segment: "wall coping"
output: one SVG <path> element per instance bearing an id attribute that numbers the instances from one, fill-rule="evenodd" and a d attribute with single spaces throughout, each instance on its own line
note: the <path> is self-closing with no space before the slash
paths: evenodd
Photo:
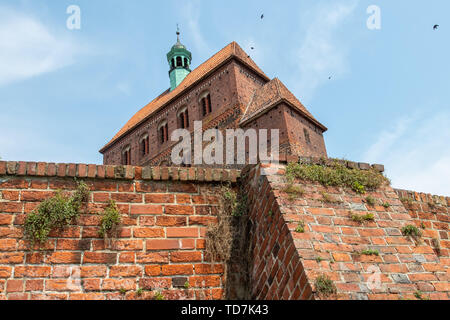
<path id="1" fill-rule="evenodd" d="M 357 162 L 346 160 L 321 157 L 305 157 L 293 155 L 285 154 L 280 154 L 279 159 L 280 163 L 306 163 L 310 164 L 331 165 L 336 161 L 342 164 L 351 169 L 369 170 L 373 169 L 381 173 L 385 171 L 384 165 L 380 164 L 372 164 L 361 162 Z"/>
<path id="2" fill-rule="evenodd" d="M 16 176 L 49 177 L 91 179 L 143 180 L 165 181 L 167 180 L 180 181 L 217 182 L 236 182 L 240 175 L 240 170 L 232 169 L 199 168 L 195 167 L 145 167 L 113 165 L 77 164 L 37 162 L 9 161 L 0 161 L 0 176 Z"/>
<path id="3" fill-rule="evenodd" d="M 414 191 L 401 189 L 395 189 L 394 187 L 394 191 L 398 194 L 399 197 L 409 199 L 420 202 L 430 202 L 443 205 L 450 206 L 450 197 L 438 195 L 433 195 L 433 194 Z"/>

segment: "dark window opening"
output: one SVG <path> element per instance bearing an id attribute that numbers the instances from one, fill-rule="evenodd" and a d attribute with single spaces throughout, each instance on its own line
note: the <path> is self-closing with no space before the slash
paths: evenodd
<path id="1" fill-rule="evenodd" d="M 167 123 L 163 125 L 162 125 L 159 130 L 159 135 L 160 143 L 162 144 L 168 141 L 168 125 Z"/>
<path id="2" fill-rule="evenodd" d="M 125 165 L 131 165 L 131 153 L 129 148 L 128 150 L 124 151 L 122 155 L 122 164 Z"/>
<path id="3" fill-rule="evenodd" d="M 187 58 L 184 58 L 184 66 L 187 67 L 188 67 L 188 62 Z"/>
<path id="4" fill-rule="evenodd" d="M 183 66 L 182 61 L 182 57 L 178 57 L 176 58 L 177 64 L 176 63 L 177 67 L 182 67 Z"/>
<path id="5" fill-rule="evenodd" d="M 205 116 L 210 113 L 212 112 L 211 99 L 210 95 L 209 93 L 206 97 L 202 98 L 201 102 L 203 111 L 203 116 Z"/>
<path id="6" fill-rule="evenodd" d="M 147 137 L 141 140 L 140 146 L 141 156 L 147 156 L 145 155 L 149 154 L 149 138 L 147 135 Z"/>
<path id="7" fill-rule="evenodd" d="M 311 144 L 310 136 L 308 131 L 306 130 L 308 129 L 304 129 L 304 133 L 305 139 L 307 144 Z"/>
<path id="8" fill-rule="evenodd" d="M 180 112 L 179 119 L 180 123 L 179 127 L 183 129 L 185 128 L 185 119 L 184 112 L 182 112 L 181 114 Z"/>
<path id="9" fill-rule="evenodd" d="M 184 129 L 189 128 L 189 118 L 188 111 L 187 109 L 185 110 L 179 114 L 178 118 L 179 120 L 179 126 L 177 127 Z"/>

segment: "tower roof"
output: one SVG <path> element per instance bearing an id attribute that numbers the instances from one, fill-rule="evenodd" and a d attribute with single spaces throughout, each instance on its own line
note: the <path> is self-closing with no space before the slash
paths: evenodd
<path id="1" fill-rule="evenodd" d="M 298 111 L 324 131 L 328 129 L 313 117 L 313 116 L 294 95 L 287 88 L 278 78 L 275 78 L 255 91 L 252 98 L 245 111 L 240 121 L 240 125 L 243 125 L 255 119 L 264 114 L 281 102 L 285 102 Z"/>
<path id="2" fill-rule="evenodd" d="M 180 40 L 180 32 L 178 28 L 176 33 L 177 35 L 177 41 L 172 47 L 170 51 L 167 55 L 167 59 L 170 60 L 176 55 L 178 55 L 176 54 L 188 56 L 191 61 L 192 57 L 191 52 L 188 50 L 187 50 L 186 46 L 181 43 Z"/>
<path id="3" fill-rule="evenodd" d="M 253 70 L 267 81 L 271 81 L 267 76 L 245 52 L 237 43 L 233 41 L 210 58 L 190 73 L 173 91 L 167 90 L 136 113 L 119 131 L 100 151 L 102 153 L 105 151 L 117 141 L 150 117 L 153 114 L 163 108 L 174 100 L 188 88 L 194 85 L 226 62 L 233 58 L 238 60 Z"/>

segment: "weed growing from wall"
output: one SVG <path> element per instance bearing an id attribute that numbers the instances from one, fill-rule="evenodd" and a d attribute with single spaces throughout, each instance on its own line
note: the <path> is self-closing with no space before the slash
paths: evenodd
<path id="1" fill-rule="evenodd" d="M 352 214 L 351 217 L 352 221 L 356 222 L 361 223 L 368 221 L 374 221 L 374 214 L 370 213 L 364 215 Z"/>
<path id="2" fill-rule="evenodd" d="M 88 201 L 89 189 L 87 185 L 83 182 L 79 182 L 76 190 L 72 196 L 66 196 L 60 191 L 57 192 L 55 196 L 44 201 L 31 213 L 27 217 L 24 226 L 24 234 L 26 239 L 30 241 L 32 246 L 36 243 L 41 245 L 46 242 L 51 231 L 57 229 L 62 229 L 67 226 L 79 216 L 81 207 Z"/>
<path id="3" fill-rule="evenodd" d="M 210 257 L 212 262 L 224 263 L 224 276 L 227 280 L 224 292 L 226 296 L 238 294 L 240 299 L 249 299 L 250 275 L 249 269 L 251 268 L 251 247 L 249 239 L 251 231 L 251 224 L 248 217 L 248 197 L 247 192 L 241 185 L 236 189 L 231 188 L 231 185 L 223 185 L 218 190 L 213 193 L 218 199 L 217 223 L 212 224 L 207 228 L 206 237 L 205 254 Z"/>
<path id="4" fill-rule="evenodd" d="M 305 223 L 302 221 L 301 220 L 298 224 L 297 228 L 295 230 L 296 233 L 304 233 L 305 231 Z"/>
<path id="5" fill-rule="evenodd" d="M 281 191 L 286 193 L 287 195 L 288 193 L 288 199 L 289 201 L 293 201 L 299 197 L 303 196 L 305 192 L 300 186 L 296 186 L 292 184 L 288 184 L 288 185 L 281 190 Z"/>
<path id="6" fill-rule="evenodd" d="M 374 207 L 376 203 L 376 201 L 373 197 L 369 196 L 368 195 L 365 199 L 366 202 L 369 206 Z"/>
<path id="7" fill-rule="evenodd" d="M 390 184 L 389 180 L 382 174 L 373 169 L 367 170 L 352 169 L 348 168 L 343 164 L 337 161 L 335 161 L 330 164 L 323 165 L 319 164 L 297 163 L 289 163 L 286 170 L 286 177 L 290 182 L 296 179 L 317 182 L 325 186 L 332 186 L 347 187 L 358 193 L 362 194 L 369 190 L 375 190 L 385 184 Z"/>
<path id="8" fill-rule="evenodd" d="M 328 276 L 324 275 L 320 275 L 316 278 L 315 283 L 316 291 L 321 294 L 325 295 L 326 296 L 333 294 L 335 294 L 337 291 L 336 287 L 333 282 Z"/>
<path id="9" fill-rule="evenodd" d="M 325 192 L 321 192 L 322 197 L 321 201 L 325 203 L 334 204 L 339 204 L 343 203 L 343 201 L 339 199 L 335 198 L 329 194 Z"/>
<path id="10" fill-rule="evenodd" d="M 420 243 L 421 242 L 422 232 L 420 229 L 413 225 L 406 225 L 408 226 L 404 226 L 401 231 L 404 236 L 408 236 L 412 238 L 416 243 Z"/>
<path id="11" fill-rule="evenodd" d="M 113 200 L 111 200 L 107 208 L 103 211 L 100 225 L 99 236 L 103 238 L 110 236 L 113 232 L 117 230 L 118 226 L 120 225 L 121 219 L 119 211 L 116 204 Z"/>
<path id="12" fill-rule="evenodd" d="M 369 250 L 364 250 L 360 252 L 359 253 L 359 254 L 364 255 L 373 256 L 371 255 L 378 256 L 379 256 L 379 251 L 377 250 L 367 249 Z"/>

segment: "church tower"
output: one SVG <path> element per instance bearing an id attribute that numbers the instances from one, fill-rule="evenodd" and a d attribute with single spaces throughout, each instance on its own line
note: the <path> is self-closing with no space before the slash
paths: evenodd
<path id="1" fill-rule="evenodd" d="M 180 43 L 180 33 L 177 27 L 177 43 L 175 44 L 167 55 L 167 59 L 170 67 L 169 75 L 170 79 L 170 90 L 173 91 L 185 78 L 191 71 L 190 66 L 192 58 L 191 52 L 187 50 L 185 46 Z"/>

